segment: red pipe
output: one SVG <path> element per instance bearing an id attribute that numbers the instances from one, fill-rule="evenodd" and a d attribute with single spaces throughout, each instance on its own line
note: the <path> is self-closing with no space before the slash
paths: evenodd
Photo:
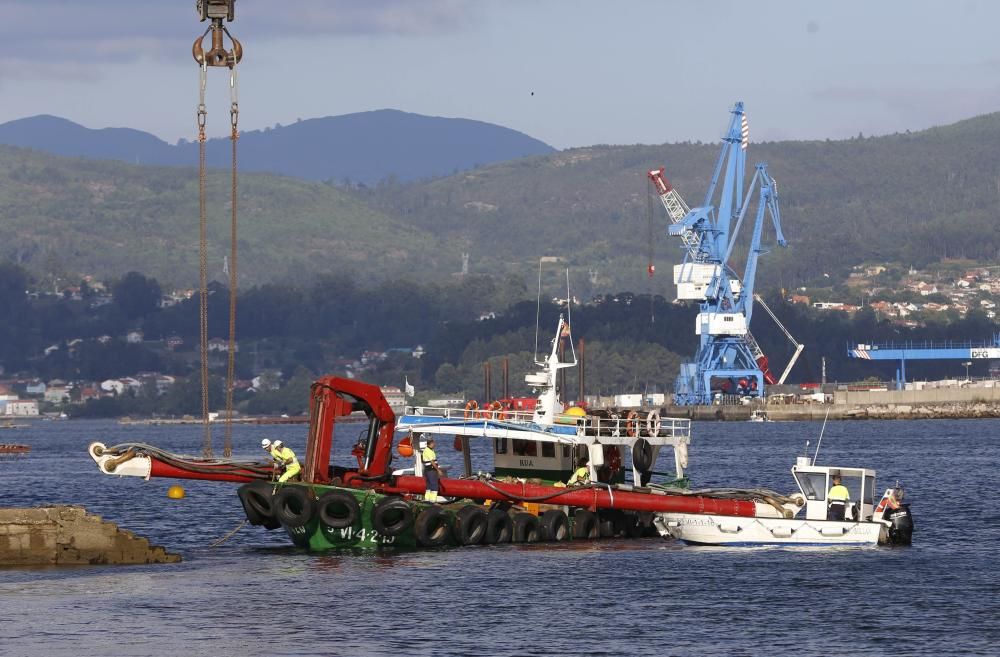
<path id="1" fill-rule="evenodd" d="M 748 500 L 720 499 L 701 496 L 672 494 L 660 495 L 650 493 L 634 492 L 595 487 L 576 490 L 526 483 L 507 483 L 492 481 L 488 487 L 483 481 L 459 479 L 441 479 L 439 492 L 446 497 L 517 501 L 521 498 L 547 497 L 557 493 L 563 493 L 548 500 L 536 500 L 545 503 L 565 505 L 587 508 L 616 509 L 653 512 L 671 512 L 713 514 L 731 516 L 755 517 L 755 503 Z M 422 495 L 425 489 L 425 481 L 422 477 L 410 476 L 398 476 L 391 491 Z"/>
<path id="2" fill-rule="evenodd" d="M 179 468 L 151 457 L 150 477 L 206 480 L 236 482 L 242 483 L 262 480 L 250 470 L 231 470 L 232 466 L 219 466 L 221 471 L 217 473 L 205 472 L 198 472 Z M 204 469 L 210 469 L 215 466 L 199 463 L 198 467 Z M 239 472 L 246 472 L 245 476 Z M 221 468 L 227 468 L 223 472 Z"/>

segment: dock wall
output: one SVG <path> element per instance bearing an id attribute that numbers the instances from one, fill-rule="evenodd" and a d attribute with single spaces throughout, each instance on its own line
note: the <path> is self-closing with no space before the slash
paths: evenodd
<path id="1" fill-rule="evenodd" d="M 181 560 L 179 555 L 168 553 L 163 547 L 151 545 L 149 541 L 87 512 L 82 506 L 52 506 L 29 508 L 0 508 L 0 566 L 107 564 L 134 564 L 173 563 Z"/>

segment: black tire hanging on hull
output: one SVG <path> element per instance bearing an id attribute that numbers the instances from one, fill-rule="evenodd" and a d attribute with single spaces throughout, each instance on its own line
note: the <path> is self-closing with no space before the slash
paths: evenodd
<path id="1" fill-rule="evenodd" d="M 253 525 L 262 526 L 269 530 L 278 529 L 281 525 L 274 516 L 274 504 L 271 484 L 263 481 L 258 481 L 242 485 L 237 491 L 248 521 Z"/>
<path id="2" fill-rule="evenodd" d="M 356 498 L 349 492 L 341 490 L 333 490 L 324 494 L 317 502 L 317 511 L 321 524 L 331 529 L 342 529 L 355 526 L 360 518 L 360 506 Z"/>
<path id="3" fill-rule="evenodd" d="M 513 528 L 512 539 L 514 543 L 535 543 L 541 540 L 538 517 L 530 513 L 524 512 L 516 514 L 512 520 Z"/>
<path id="4" fill-rule="evenodd" d="M 452 522 L 448 513 L 438 506 L 429 506 L 418 514 L 414 523 L 414 536 L 419 545 L 426 547 L 440 547 L 446 544 L 452 527 Z"/>
<path id="5" fill-rule="evenodd" d="M 459 510 L 456 514 L 453 528 L 456 541 L 461 545 L 465 546 L 479 544 L 483 539 L 486 532 L 488 517 L 484 508 L 476 505 L 467 505 Z"/>
<path id="6" fill-rule="evenodd" d="M 548 541 L 562 541 L 569 538 L 569 523 L 567 515 L 562 511 L 558 509 L 550 509 L 542 514 L 539 520 L 540 530 L 543 540 Z"/>
<path id="7" fill-rule="evenodd" d="M 414 518 L 412 508 L 405 500 L 397 496 L 389 496 L 379 501 L 371 511 L 371 525 L 379 534 L 389 537 L 394 537 L 400 535 L 412 526 Z"/>
<path id="8" fill-rule="evenodd" d="M 483 543 L 488 544 L 494 544 L 507 543 L 511 542 L 513 534 L 513 523 L 508 513 L 498 509 L 492 509 L 488 512 L 486 531 L 483 539 Z"/>
<path id="9" fill-rule="evenodd" d="M 315 501 L 310 490 L 300 486 L 284 486 L 274 496 L 275 518 L 287 527 L 293 528 L 302 527 L 309 523 L 315 516 Z"/>
<path id="10" fill-rule="evenodd" d="M 598 518 L 596 513 L 586 510 L 581 509 L 576 511 L 573 517 L 573 528 L 572 535 L 574 539 L 584 539 L 591 540 L 599 538 L 599 533 Z"/>

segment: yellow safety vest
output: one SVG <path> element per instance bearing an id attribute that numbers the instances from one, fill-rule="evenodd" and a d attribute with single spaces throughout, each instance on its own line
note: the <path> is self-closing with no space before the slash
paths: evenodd
<path id="1" fill-rule="evenodd" d="M 850 497 L 848 489 L 842 485 L 835 485 L 830 490 L 828 494 L 828 499 L 832 502 L 836 501 L 843 502 L 848 501 Z"/>
<path id="2" fill-rule="evenodd" d="M 272 457 L 287 467 L 294 465 L 298 465 L 297 459 L 295 454 L 289 447 L 283 447 L 279 449 L 272 448 L 271 453 Z"/>
<path id="3" fill-rule="evenodd" d="M 589 479 L 589 470 L 586 466 L 582 466 L 576 470 L 570 479 L 567 483 L 567 485 L 570 485 L 581 482 L 586 483 Z"/>
<path id="4" fill-rule="evenodd" d="M 421 457 L 424 467 L 431 467 L 436 460 L 436 453 L 430 447 L 426 447 L 421 453 Z"/>

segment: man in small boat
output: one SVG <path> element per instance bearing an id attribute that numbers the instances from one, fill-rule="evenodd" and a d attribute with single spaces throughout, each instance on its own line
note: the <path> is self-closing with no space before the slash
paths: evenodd
<path id="1" fill-rule="evenodd" d="M 421 459 L 423 467 L 423 473 L 425 480 L 425 491 L 424 500 L 430 502 L 437 502 L 438 496 L 440 476 L 440 466 L 437 460 L 434 448 L 437 444 L 433 438 L 428 437 L 426 441 L 420 441 L 419 445 L 422 449 L 421 454 Z"/>
<path id="2" fill-rule="evenodd" d="M 289 447 L 285 446 L 281 440 L 276 440 L 271 443 L 270 453 L 275 462 L 279 467 L 283 467 L 284 471 L 278 479 L 278 483 L 283 483 L 288 481 L 299 474 L 301 467 L 294 452 Z"/>
<path id="3" fill-rule="evenodd" d="M 580 457 L 577 464 L 577 468 L 566 484 L 568 486 L 577 485 L 581 485 L 590 483 L 590 474 L 588 465 L 589 461 L 588 457 L 586 455 Z"/>
<path id="4" fill-rule="evenodd" d="M 845 513 L 846 507 L 850 500 L 850 495 L 848 490 L 841 482 L 841 478 L 839 474 L 833 474 L 832 479 L 833 485 L 827 495 L 828 501 L 828 509 L 827 520 L 832 520 L 843 521 L 845 518 Z"/>

